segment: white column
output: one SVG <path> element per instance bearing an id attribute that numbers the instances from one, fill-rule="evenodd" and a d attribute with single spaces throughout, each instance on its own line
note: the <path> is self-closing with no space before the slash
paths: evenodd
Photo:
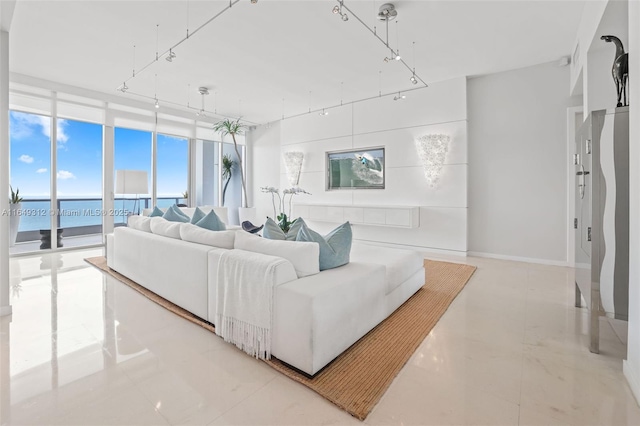
<path id="1" fill-rule="evenodd" d="M 152 161 L 151 168 L 151 202 L 150 207 L 152 208 L 157 205 L 157 112 L 156 114 L 156 124 L 152 133 L 152 148 L 151 152 L 152 156 L 151 161 Z"/>
<path id="2" fill-rule="evenodd" d="M 8 190 L 10 183 L 9 104 L 9 32 L 0 30 L 0 212 L 9 212 Z M 10 315 L 12 311 L 10 299 L 9 222 L 9 214 L 0 214 L 0 316 Z"/>
<path id="3" fill-rule="evenodd" d="M 115 216 L 113 215 L 115 209 L 114 194 L 114 131 L 113 118 L 111 113 L 105 104 L 105 124 L 103 127 L 103 146 L 102 175 L 103 179 L 102 192 L 102 201 L 103 217 L 102 221 L 103 231 L 103 242 L 107 242 L 105 236 L 113 232 Z"/>
<path id="4" fill-rule="evenodd" d="M 629 74 L 630 78 L 629 87 L 629 97 L 630 113 L 629 119 L 630 127 L 629 144 L 630 198 L 630 234 L 629 307 L 628 330 L 628 353 L 623 365 L 624 374 L 637 401 L 640 401 L 640 4 L 639 0 L 629 1 Z"/>
<path id="5" fill-rule="evenodd" d="M 57 122 L 57 92 L 51 92 L 51 115 L 50 146 L 51 152 L 50 171 L 50 198 L 51 202 L 50 207 L 51 212 L 56 213 L 50 215 L 51 243 L 51 249 L 57 249 L 57 239 L 58 217 L 59 213 L 57 207 L 57 133 L 58 129 Z"/>

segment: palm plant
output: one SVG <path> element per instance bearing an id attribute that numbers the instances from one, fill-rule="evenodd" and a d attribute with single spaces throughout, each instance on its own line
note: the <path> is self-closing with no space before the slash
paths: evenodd
<path id="1" fill-rule="evenodd" d="M 242 161 L 242 157 L 237 144 L 236 137 L 237 134 L 242 134 L 248 126 L 240 123 L 240 117 L 237 120 L 225 119 L 216 123 L 213 127 L 214 131 L 219 132 L 222 136 L 231 135 L 238 160 L 237 162 L 241 176 L 241 179 L 243 191 L 243 203 L 242 207 L 248 207 L 246 186 Z"/>
<path id="2" fill-rule="evenodd" d="M 23 198 L 19 196 L 19 189 L 18 187 L 14 193 L 14 191 L 11 185 L 10 187 L 11 195 L 10 200 L 10 204 L 17 204 L 23 201 Z"/>
<path id="3" fill-rule="evenodd" d="M 225 203 L 225 199 L 227 188 L 231 179 L 233 170 L 235 166 L 236 162 L 231 159 L 230 155 L 226 154 L 222 157 L 222 177 L 225 181 L 225 184 L 223 188 L 222 201 L 222 205 L 226 204 Z"/>

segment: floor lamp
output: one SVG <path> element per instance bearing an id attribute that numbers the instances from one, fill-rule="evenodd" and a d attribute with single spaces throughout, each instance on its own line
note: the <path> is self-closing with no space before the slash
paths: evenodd
<path id="1" fill-rule="evenodd" d="M 133 213 L 140 214 L 139 203 L 139 194 L 149 194 L 147 172 L 138 170 L 116 170 L 116 175 L 115 194 L 133 194 L 137 196 L 134 202 Z M 124 213 L 124 197 L 123 199 L 123 215 Z"/>

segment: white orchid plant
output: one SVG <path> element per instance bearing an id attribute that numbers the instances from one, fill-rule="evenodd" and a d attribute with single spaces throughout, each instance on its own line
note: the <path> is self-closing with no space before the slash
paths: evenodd
<path id="1" fill-rule="evenodd" d="M 295 221 L 290 221 L 293 195 L 304 194 L 312 195 L 310 193 L 301 188 L 297 187 L 287 188 L 282 191 L 282 197 L 280 194 L 280 190 L 272 186 L 268 186 L 266 187 L 261 187 L 260 190 L 265 193 L 270 193 L 272 198 L 272 202 L 274 214 L 274 218 L 277 220 L 280 227 L 285 233 L 289 231 L 290 227 Z M 281 214 L 277 214 L 275 198 L 277 195 L 278 199 L 278 207 Z M 285 206 L 287 205 L 286 198 L 289 194 L 288 209 L 288 216 L 285 210 Z"/>

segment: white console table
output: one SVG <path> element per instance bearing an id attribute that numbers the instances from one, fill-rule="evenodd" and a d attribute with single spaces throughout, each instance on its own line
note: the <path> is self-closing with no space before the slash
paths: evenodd
<path id="1" fill-rule="evenodd" d="M 294 204 L 294 217 L 299 216 L 312 221 L 332 222 L 339 223 L 348 221 L 353 224 L 405 228 L 418 228 L 420 224 L 419 221 L 420 215 L 418 206 L 375 206 L 353 205 L 332 205 L 310 204 Z"/>

